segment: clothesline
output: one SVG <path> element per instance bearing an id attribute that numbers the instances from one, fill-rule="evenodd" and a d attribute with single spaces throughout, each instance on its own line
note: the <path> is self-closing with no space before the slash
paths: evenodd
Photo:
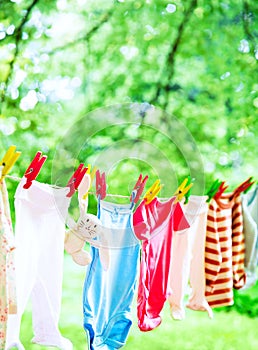
<path id="1" fill-rule="evenodd" d="M 131 197 L 132 196 L 127 195 L 113 194 L 111 194 L 107 193 L 106 196 L 107 197 L 121 198 L 125 198 L 127 199 Z M 5 177 L 16 181 L 21 181 L 22 178 L 15 176 L 10 175 L 6 175 Z M 63 188 L 62 186 L 54 185 L 49 185 L 55 188 Z M 165 200 L 169 199 L 169 197 L 159 197 L 160 200 Z M 96 193 L 92 191 L 87 192 L 92 195 L 96 195 Z M 142 195 L 141 199 L 145 198 Z"/>

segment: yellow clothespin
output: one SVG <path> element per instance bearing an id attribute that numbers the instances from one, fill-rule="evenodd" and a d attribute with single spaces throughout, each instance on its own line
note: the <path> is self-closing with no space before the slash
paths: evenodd
<path id="1" fill-rule="evenodd" d="M 16 146 L 12 145 L 12 147 L 11 145 L 1 161 L 0 164 L 1 165 L 3 166 L 1 178 L 2 179 L 7 175 L 17 160 L 21 154 L 21 152 L 16 151 Z"/>
<path id="2" fill-rule="evenodd" d="M 91 185 L 93 181 L 97 170 L 97 168 L 98 167 L 94 166 L 91 172 L 91 166 L 92 165 L 88 164 L 88 169 L 86 173 L 88 173 L 90 175 L 91 179 Z"/>
<path id="3" fill-rule="evenodd" d="M 94 166 L 91 172 L 91 166 L 92 165 L 88 164 L 88 168 L 86 172 L 86 174 L 89 174 L 90 176 L 91 181 L 90 184 L 89 191 L 90 189 L 92 184 L 97 170 L 97 168 L 98 167 Z M 83 195 L 82 199 L 86 199 L 88 195 L 88 192 L 87 192 Z"/>
<path id="4" fill-rule="evenodd" d="M 147 191 L 144 196 L 145 203 L 147 204 L 151 203 L 151 202 L 159 192 L 163 186 L 164 185 L 160 185 L 160 181 L 159 179 L 154 182 L 154 183 Z"/>
<path id="5" fill-rule="evenodd" d="M 174 194 L 176 197 L 174 203 L 176 203 L 180 201 L 185 197 L 187 193 L 191 188 L 193 186 L 193 182 L 192 184 L 191 181 L 190 177 L 188 177 L 184 179 L 184 180 L 178 188 Z"/>

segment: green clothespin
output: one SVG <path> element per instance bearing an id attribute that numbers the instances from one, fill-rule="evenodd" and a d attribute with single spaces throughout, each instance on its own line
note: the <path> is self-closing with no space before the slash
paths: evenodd
<path id="1" fill-rule="evenodd" d="M 208 197 L 207 201 L 205 201 L 209 203 L 210 201 L 214 196 L 217 192 L 219 188 L 222 183 L 223 182 L 217 179 L 213 182 L 213 183 L 210 188 L 206 194 Z"/>

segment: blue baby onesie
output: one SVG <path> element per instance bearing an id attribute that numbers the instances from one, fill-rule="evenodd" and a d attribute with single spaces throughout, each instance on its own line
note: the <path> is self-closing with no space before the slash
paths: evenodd
<path id="1" fill-rule="evenodd" d="M 104 230 L 105 242 L 108 246 L 109 254 L 109 266 L 106 271 L 101 264 L 98 248 L 91 247 L 92 262 L 87 268 L 83 294 L 84 328 L 87 334 L 89 350 L 108 350 L 119 349 L 124 345 L 132 323 L 131 316 L 131 307 L 136 285 L 136 278 L 138 270 L 139 250 L 140 246 L 138 240 L 135 236 L 133 231 L 132 216 L 132 205 L 122 205 L 106 202 L 99 200 L 98 211 L 98 217 L 102 223 Z"/>

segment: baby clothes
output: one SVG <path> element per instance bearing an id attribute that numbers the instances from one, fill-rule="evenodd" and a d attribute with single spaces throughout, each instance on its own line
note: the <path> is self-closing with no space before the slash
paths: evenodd
<path id="1" fill-rule="evenodd" d="M 100 249 L 96 247 L 91 246 L 91 251 L 92 261 L 87 269 L 84 287 L 83 300 L 84 326 L 88 340 L 88 349 L 93 350 L 99 349 L 104 350 L 111 350 L 118 349 L 124 345 L 132 323 L 131 318 L 131 306 L 135 290 L 139 255 L 139 242 L 134 235 L 132 224 L 132 205 L 120 205 L 99 200 L 98 213 L 98 217 L 102 224 L 105 238 L 104 242 L 99 241 L 98 244 L 109 251 L 109 265 L 107 269 L 103 267 L 100 257 Z"/>
<path id="2" fill-rule="evenodd" d="M 242 196 L 242 206 L 244 223 L 244 227 L 245 247 L 246 248 L 245 255 L 245 267 L 247 278 L 246 284 L 243 288 L 248 288 L 255 284 L 257 280 L 257 272 L 256 272 L 258 260 L 258 231 L 257 227 L 258 223 L 258 185 L 255 190 L 251 191 L 246 194 Z"/>
<path id="3" fill-rule="evenodd" d="M 240 195 L 228 194 L 222 196 L 218 199 L 212 199 L 209 206 L 206 236 L 205 251 L 206 296 L 206 299 L 211 307 L 217 307 L 231 305 L 233 304 L 233 287 L 236 289 L 242 288 L 245 283 L 246 276 L 244 269 L 244 254 L 245 250 L 243 230 L 243 221 Z"/>
<path id="4" fill-rule="evenodd" d="M 190 227 L 183 213 L 180 203 L 173 204 L 175 197 L 174 197 L 165 202 L 160 202 L 156 197 L 148 204 L 143 200 L 135 211 L 133 219 L 135 232 L 138 238 L 142 240 L 142 253 L 140 267 L 140 274 L 138 290 L 137 310 L 138 320 L 138 326 L 141 331 L 149 331 L 159 326 L 161 322 L 160 314 L 167 296 L 169 269 L 171 257 L 172 241 L 172 237 L 173 231 L 178 231 Z"/>
<path id="5" fill-rule="evenodd" d="M 55 346 L 61 349 L 68 350 L 72 349 L 72 345 L 70 341 L 62 337 L 58 328 L 58 324 L 61 305 L 64 243 L 65 224 L 70 198 L 65 196 L 69 192 L 69 188 L 54 188 L 48 185 L 34 181 L 29 189 L 24 189 L 25 179 L 22 179 L 16 191 L 15 198 L 16 223 L 15 230 L 17 282 L 17 302 L 18 310 L 17 315 L 13 315 L 8 319 L 7 336 L 7 345 L 6 349 L 13 347 L 18 347 L 18 349 L 24 349 L 19 339 L 21 319 L 30 296 L 32 303 L 32 311 L 34 338 L 32 342 L 42 345 L 51 346 Z"/>
<path id="6" fill-rule="evenodd" d="M 0 183 L 0 350 L 5 350 L 7 321 L 10 316 L 7 314 L 12 314 L 16 313 L 17 309 L 16 300 L 16 283 L 15 278 L 14 255 L 13 257 L 14 249 L 14 239 L 11 220 L 10 214 L 10 210 L 6 185 L 4 180 L 1 180 Z M 0 176 L 1 178 L 1 171 Z"/>
<path id="7" fill-rule="evenodd" d="M 184 301 L 184 297 L 186 293 L 189 277 L 190 279 L 191 292 L 187 306 L 189 308 L 196 310 L 207 311 L 210 318 L 214 317 L 212 311 L 205 298 L 205 282 L 204 259 L 204 253 L 206 230 L 208 206 L 206 202 L 207 198 L 206 196 L 195 196 L 191 195 L 188 203 L 184 205 L 184 210 L 186 218 L 191 227 L 183 231 L 175 232 L 173 238 L 171 262 L 170 266 L 169 283 L 170 291 L 168 296 L 168 300 L 170 304 L 171 312 L 171 316 L 177 320 L 181 320 L 185 318 Z"/>

